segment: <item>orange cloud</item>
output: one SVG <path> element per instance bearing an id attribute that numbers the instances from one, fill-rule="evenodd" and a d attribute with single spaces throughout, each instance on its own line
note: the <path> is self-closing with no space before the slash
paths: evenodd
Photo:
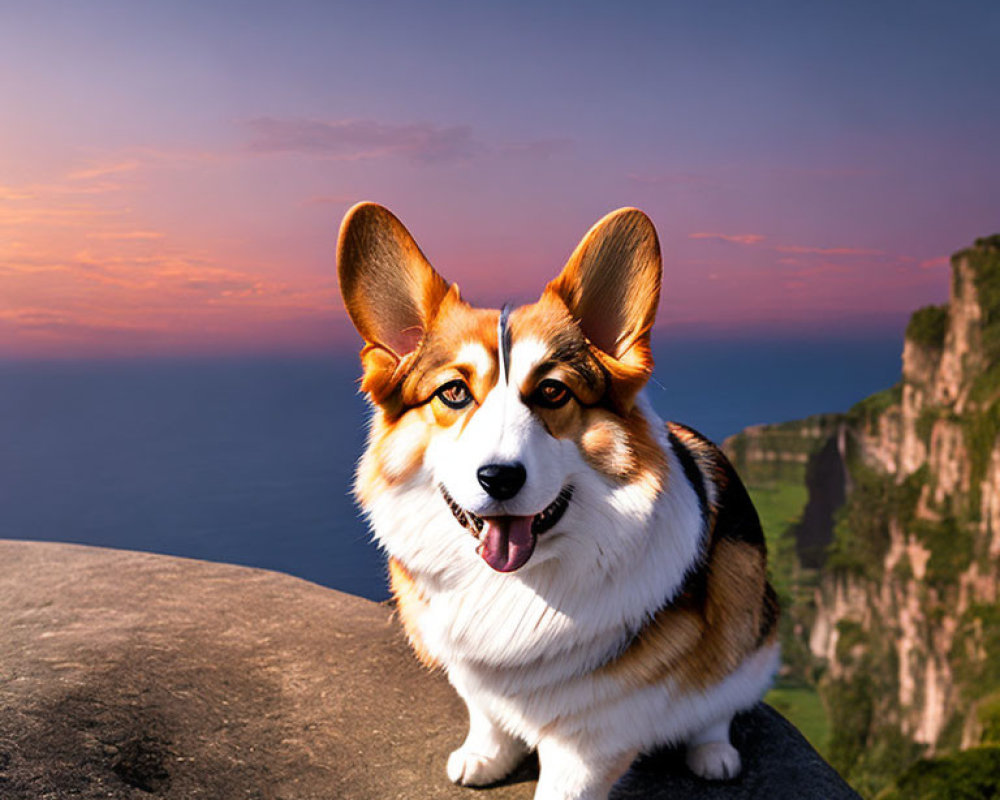
<path id="1" fill-rule="evenodd" d="M 35 196 L 31 191 L 23 189 L 18 189 L 7 186 L 0 186 L 0 201 L 16 201 L 30 199 Z"/>
<path id="2" fill-rule="evenodd" d="M 99 164 L 86 168 L 70 172 L 67 177 L 71 180 L 88 180 L 114 174 L 133 171 L 137 169 L 141 166 L 141 162 L 136 159 L 131 159 L 112 163 Z"/>
<path id="3" fill-rule="evenodd" d="M 99 220 L 117 216 L 117 212 L 105 209 L 99 209 L 86 205 L 68 205 L 68 206 L 36 207 L 21 207 L 13 209 L 0 208 L 0 227 L 16 227 L 20 228 L 36 225 L 56 225 L 65 227 L 95 224 Z"/>
<path id="4" fill-rule="evenodd" d="M 209 346 L 232 350 L 287 342 L 293 348 L 299 336 L 314 344 L 334 337 L 319 321 L 338 319 L 336 282 L 331 274 L 288 273 L 287 264 L 248 263 L 225 242 L 193 245 L 182 231 L 151 226 L 129 203 L 131 195 L 76 193 L 74 183 L 40 183 L 2 187 L 0 198 L 0 355 L 135 354 L 154 352 L 197 352 Z M 103 182 L 100 176 L 114 170 L 93 168 L 76 172 L 82 188 Z"/>
<path id="5" fill-rule="evenodd" d="M 152 240 L 164 238 L 165 234 L 157 231 L 135 230 L 137 231 L 105 231 L 91 232 L 87 234 L 87 238 L 103 240 Z"/>

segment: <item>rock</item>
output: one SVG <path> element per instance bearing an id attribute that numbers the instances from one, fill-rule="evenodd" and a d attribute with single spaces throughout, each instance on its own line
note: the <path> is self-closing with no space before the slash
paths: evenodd
<path id="1" fill-rule="evenodd" d="M 479 792 L 450 785 L 445 775 L 446 756 L 464 738 L 465 711 L 441 674 L 428 673 L 413 659 L 392 617 L 392 609 L 277 573 L 147 554 L 66 545 L 4 541 L 0 543 L 0 630 L 0 796 L 6 800 L 147 798 L 290 800 L 462 798 L 531 799 L 537 767 L 527 763 L 508 784 Z M 615 789 L 614 798 L 840 798 L 857 797 L 786 720 L 764 705 L 737 719 L 733 736 L 747 766 L 740 780 L 712 785 L 688 775 L 679 754 L 668 750 L 640 759 Z"/>

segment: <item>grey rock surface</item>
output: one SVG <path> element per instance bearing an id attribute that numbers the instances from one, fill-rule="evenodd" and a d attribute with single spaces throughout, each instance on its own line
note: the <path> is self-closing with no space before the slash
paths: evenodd
<path id="1" fill-rule="evenodd" d="M 0 797 L 4 800 L 139 798 L 292 800 L 462 798 L 531 799 L 537 767 L 529 762 L 507 784 L 479 791 L 451 786 L 444 772 L 446 756 L 465 736 L 465 711 L 442 675 L 425 671 L 410 654 L 389 608 L 273 572 L 138 553 L 56 544 L 0 541 Z M 613 798 L 844 798 L 857 797 L 787 721 L 762 705 L 735 721 L 734 739 L 744 758 L 745 772 L 737 781 L 713 784 L 689 776 L 677 751 L 664 751 L 640 759 L 614 790 Z"/>

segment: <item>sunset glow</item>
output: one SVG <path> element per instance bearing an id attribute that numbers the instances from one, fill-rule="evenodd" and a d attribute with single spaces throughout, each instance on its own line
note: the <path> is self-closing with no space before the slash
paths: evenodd
<path id="1" fill-rule="evenodd" d="M 890 7 L 760 10 L 734 4 L 727 14 L 690 7 L 574 5 L 565 7 L 437 5 L 428 14 L 402 4 L 250 6 L 242 4 L 10 4 L 0 11 L 0 357 L 128 356 L 317 351 L 356 341 L 339 303 L 332 257 L 343 211 L 360 199 L 378 200 L 400 215 L 437 268 L 473 300 L 492 304 L 535 297 L 592 222 L 617 205 L 639 205 L 659 227 L 665 258 L 665 291 L 658 321 L 661 327 L 726 334 L 749 330 L 804 334 L 900 327 L 910 309 L 947 297 L 949 253 L 1000 229 L 1000 106 L 995 102 L 1000 69 L 989 39 L 998 30 L 998 11 L 988 4 L 896 15 Z"/>

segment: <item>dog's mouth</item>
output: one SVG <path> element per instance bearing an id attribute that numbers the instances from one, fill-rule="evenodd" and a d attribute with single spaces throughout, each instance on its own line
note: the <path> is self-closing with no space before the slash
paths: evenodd
<path id="1" fill-rule="evenodd" d="M 561 490 L 556 499 L 538 514 L 531 516 L 495 516 L 481 517 L 463 508 L 453 499 L 444 486 L 439 485 L 442 495 L 458 522 L 481 541 L 477 551 L 490 567 L 499 572 L 512 572 L 523 566 L 531 557 L 537 541 L 537 537 L 554 527 L 564 515 L 573 494 L 573 486 L 567 485 Z"/>

